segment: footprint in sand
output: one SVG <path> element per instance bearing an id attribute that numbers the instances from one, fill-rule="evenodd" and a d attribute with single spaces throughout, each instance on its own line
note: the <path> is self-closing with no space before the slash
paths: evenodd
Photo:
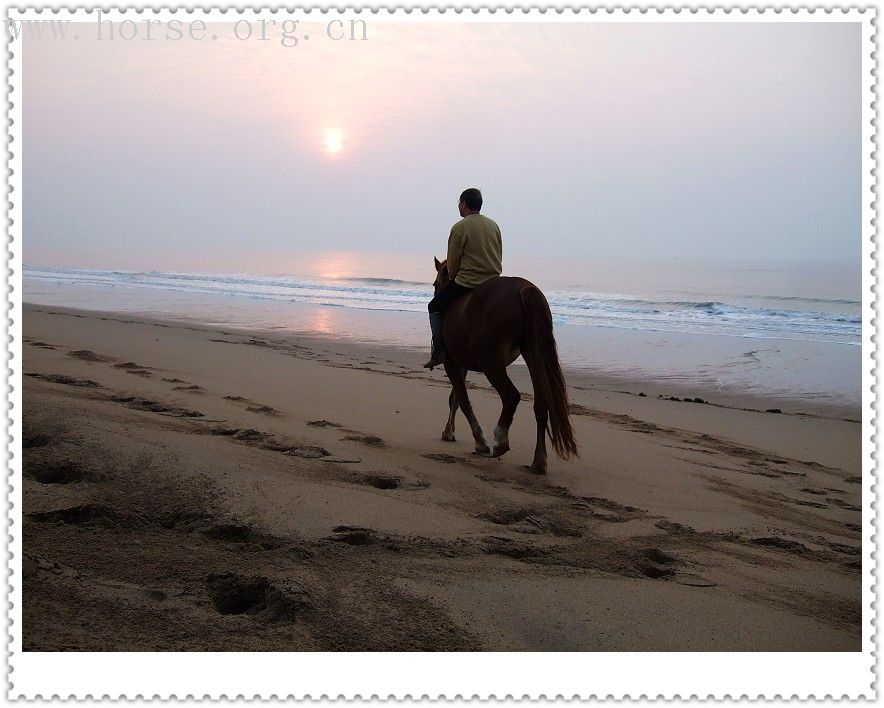
<path id="1" fill-rule="evenodd" d="M 828 545 L 833 551 L 848 555 L 862 555 L 862 548 L 858 546 L 851 546 L 835 542 L 829 542 Z"/>
<path id="2" fill-rule="evenodd" d="M 22 574 L 25 579 L 32 577 L 37 574 L 43 572 L 48 572 L 57 575 L 62 575 L 72 577 L 80 577 L 80 572 L 68 566 L 64 566 L 55 561 L 51 561 L 38 555 L 27 553 L 23 553 Z"/>
<path id="3" fill-rule="evenodd" d="M 673 534 L 683 536 L 695 536 L 700 533 L 690 526 L 667 520 L 662 520 L 655 523 L 655 527 Z"/>
<path id="4" fill-rule="evenodd" d="M 827 490 L 818 488 L 813 488 L 807 487 L 802 489 L 799 491 L 809 494 L 820 496 L 824 496 L 827 494 Z"/>
<path id="5" fill-rule="evenodd" d="M 114 364 L 114 368 L 125 369 L 125 370 L 132 369 L 141 369 L 146 370 L 150 368 L 131 361 L 121 363 Z"/>
<path id="6" fill-rule="evenodd" d="M 858 512 L 863 511 L 861 507 L 851 504 L 843 500 L 830 497 L 825 498 L 833 504 L 843 509 L 850 511 Z"/>
<path id="7" fill-rule="evenodd" d="M 205 417 L 203 413 L 196 411 L 169 405 L 161 402 L 135 396 L 116 395 L 110 397 L 110 400 L 127 406 L 134 409 L 170 416 L 192 418 L 198 418 Z"/>
<path id="8" fill-rule="evenodd" d="M 329 540 L 345 543 L 349 545 L 368 545 L 372 543 L 376 540 L 376 533 L 371 529 L 355 526 L 340 525 L 333 529 L 333 535 L 329 537 Z"/>
<path id="9" fill-rule="evenodd" d="M 123 369 L 127 373 L 140 376 L 147 378 L 153 376 L 152 372 L 148 370 L 149 368 L 130 361 L 114 365 L 114 368 Z"/>
<path id="10" fill-rule="evenodd" d="M 26 421 L 23 426 L 22 435 L 22 447 L 25 449 L 31 449 L 42 448 L 53 444 L 57 441 L 52 434 L 31 429 Z"/>
<path id="11" fill-rule="evenodd" d="M 101 470 L 86 466 L 75 460 L 53 455 L 41 456 L 36 459 L 32 456 L 25 460 L 23 471 L 24 476 L 33 479 L 40 484 L 49 485 L 86 483 L 105 481 L 107 475 Z"/>
<path id="12" fill-rule="evenodd" d="M 26 338 L 24 341 L 31 346 L 38 348 L 49 350 L 56 350 L 56 347 L 47 343 L 41 341 L 29 340 Z"/>
<path id="13" fill-rule="evenodd" d="M 508 507 L 480 514 L 479 518 L 496 524 L 508 526 L 514 532 L 526 534 L 549 534 L 559 537 L 565 536 L 578 537 L 582 535 L 581 530 L 567 519 L 564 515 L 553 510 L 543 509 L 534 509 L 519 507 Z"/>
<path id="14" fill-rule="evenodd" d="M 357 442 L 364 445 L 372 447 L 381 448 L 386 447 L 386 443 L 381 437 L 374 435 L 368 435 L 355 434 L 351 435 L 348 435 L 340 439 L 343 441 Z"/>
<path id="15" fill-rule="evenodd" d="M 249 399 L 236 395 L 227 395 L 223 397 L 226 400 L 236 402 L 247 403 L 246 411 L 268 416 L 277 416 L 281 414 L 270 406 L 257 403 Z"/>
<path id="16" fill-rule="evenodd" d="M 204 585 L 215 609 L 222 615 L 248 615 L 253 619 L 267 624 L 280 623 L 293 623 L 302 614 L 312 609 L 312 604 L 308 595 L 301 587 L 278 585 L 265 576 L 244 576 L 228 571 L 220 573 L 212 573 L 206 577 Z"/>
<path id="17" fill-rule="evenodd" d="M 545 557 L 549 554 L 545 549 L 517 540 L 506 537 L 498 536 L 490 536 L 485 539 L 485 552 L 490 554 L 506 556 L 518 560 L 541 558 Z"/>
<path id="18" fill-rule="evenodd" d="M 713 587 L 718 585 L 714 582 L 697 574 L 677 572 L 671 578 L 672 581 L 683 585 L 695 587 Z"/>
<path id="19" fill-rule="evenodd" d="M 106 363 L 114 360 L 113 359 L 96 353 L 90 350 L 78 350 L 74 351 L 67 352 L 68 356 L 89 362 Z"/>
<path id="20" fill-rule="evenodd" d="M 702 576 L 692 573 L 679 570 L 675 566 L 683 565 L 683 561 L 676 557 L 658 548 L 651 548 L 641 549 L 638 565 L 639 571 L 648 578 L 666 580 L 691 587 L 714 587 L 716 583 Z"/>
<path id="21" fill-rule="evenodd" d="M 794 540 L 776 536 L 769 537 L 759 537 L 751 539 L 751 543 L 757 545 L 775 548 L 800 555 L 804 555 L 810 553 L 810 549 L 802 543 Z"/>
<path id="22" fill-rule="evenodd" d="M 364 484 L 378 489 L 385 490 L 398 489 L 401 485 L 401 481 L 400 477 L 381 475 L 365 475 L 357 479 L 358 483 Z"/>
<path id="23" fill-rule="evenodd" d="M 362 484 L 383 490 L 401 489 L 402 490 L 416 490 L 425 489 L 430 486 L 429 483 L 417 481 L 411 482 L 404 481 L 401 477 L 392 475 L 377 473 L 369 473 L 357 476 L 354 481 L 358 484 Z"/>
<path id="24" fill-rule="evenodd" d="M 278 439 L 271 434 L 248 428 L 242 429 L 217 426 L 207 431 L 213 435 L 224 436 L 254 446 L 291 456 L 309 459 L 318 459 L 324 461 L 338 461 L 330 459 L 332 454 L 326 449 L 317 445 L 290 443 Z M 360 460 L 347 460 L 357 462 Z"/>
<path id="25" fill-rule="evenodd" d="M 811 507 L 813 508 L 826 509 L 830 508 L 829 505 L 817 502 L 799 499 L 783 498 L 783 502 L 784 501 L 798 505 Z"/>
<path id="26" fill-rule="evenodd" d="M 146 521 L 137 514 L 99 504 L 88 503 L 75 506 L 41 512 L 33 512 L 25 515 L 30 520 L 42 523 L 57 523 L 81 526 L 92 526 L 119 529 L 130 529 L 145 525 Z"/>
<path id="27" fill-rule="evenodd" d="M 666 566 L 648 562 L 640 565 L 639 569 L 642 574 L 651 579 L 660 579 L 674 576 L 676 572 L 675 570 Z"/>
<path id="28" fill-rule="evenodd" d="M 432 453 L 430 454 L 422 454 L 423 457 L 430 460 L 447 464 L 453 464 L 457 463 L 461 461 L 460 459 L 452 455 L 444 453 Z"/>
<path id="29" fill-rule="evenodd" d="M 61 374 L 53 374 L 25 373 L 24 375 L 29 377 L 41 379 L 53 383 L 78 387 L 91 388 L 102 388 L 100 383 L 87 379 L 81 379 Z"/>
<path id="30" fill-rule="evenodd" d="M 322 428 L 327 427 L 333 427 L 338 428 L 342 427 L 341 424 L 329 421 L 323 419 L 321 420 L 308 421 L 307 425 L 309 426 Z"/>
<path id="31" fill-rule="evenodd" d="M 645 517 L 647 512 L 634 506 L 625 505 L 600 497 L 581 497 L 571 505 L 573 508 L 587 511 L 594 518 L 613 523 L 621 523 Z"/>

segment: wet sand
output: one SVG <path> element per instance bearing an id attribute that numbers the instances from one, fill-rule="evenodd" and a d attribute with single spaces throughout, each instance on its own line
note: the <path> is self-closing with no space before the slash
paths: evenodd
<path id="1" fill-rule="evenodd" d="M 24 318 L 23 554 L 25 650 L 860 650 L 860 425 L 856 411 L 695 392 L 577 375 L 567 376 L 580 458 L 566 463 L 551 457 L 548 476 L 527 473 L 533 450 L 534 422 L 527 394 L 510 433 L 511 452 L 499 460 L 472 455 L 472 439 L 460 415 L 456 443 L 439 440 L 447 415 L 448 387 L 442 372 L 421 370 L 422 356 L 408 351 L 26 304 Z M 470 374 L 472 402 L 486 431 L 494 428 L 500 402 L 481 375 Z M 512 367 L 512 377 L 524 395 L 531 391 L 524 368 Z"/>

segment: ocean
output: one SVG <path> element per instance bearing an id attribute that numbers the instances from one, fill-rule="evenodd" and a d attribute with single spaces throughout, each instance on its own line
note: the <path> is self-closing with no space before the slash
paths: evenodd
<path id="1" fill-rule="evenodd" d="M 853 406 L 860 403 L 862 325 L 859 274 L 831 268 L 707 267 L 684 263 L 664 268 L 612 262 L 563 267 L 546 260 L 530 270 L 549 299 L 564 367 L 587 370 L 601 375 L 670 383 L 677 395 L 679 388 L 719 390 Z M 432 271 L 422 281 L 417 266 L 391 268 L 397 277 L 382 276 L 383 262 L 366 263 L 366 274 L 354 273 L 365 258 L 349 258 L 350 267 L 332 269 L 333 275 L 305 268 L 305 275 L 270 275 L 108 270 L 26 266 L 23 271 L 24 301 L 29 302 L 175 318 L 234 328 L 281 330 L 346 339 L 359 342 L 422 349 L 427 348 L 426 303 L 432 295 Z"/>

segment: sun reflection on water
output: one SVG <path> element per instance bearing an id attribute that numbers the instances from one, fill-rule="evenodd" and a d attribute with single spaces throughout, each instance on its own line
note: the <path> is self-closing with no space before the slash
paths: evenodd
<path id="1" fill-rule="evenodd" d="M 333 312 L 333 308 L 316 308 L 312 313 L 310 317 L 309 324 L 310 330 L 322 335 L 338 335 L 343 333 L 340 318 Z"/>

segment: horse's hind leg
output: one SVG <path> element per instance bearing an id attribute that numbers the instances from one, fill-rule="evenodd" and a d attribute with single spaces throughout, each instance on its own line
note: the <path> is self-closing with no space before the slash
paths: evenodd
<path id="1" fill-rule="evenodd" d="M 458 403 L 456 391 L 453 387 L 449 396 L 449 417 L 441 438 L 444 441 L 455 442 L 455 419 L 458 408 Z"/>
<path id="2" fill-rule="evenodd" d="M 500 396 L 503 406 L 499 420 L 494 430 L 494 446 L 492 450 L 492 455 L 499 458 L 509 450 L 508 432 L 521 397 L 519 392 L 507 374 L 505 366 L 496 367 L 486 367 L 485 372 L 486 376 Z"/>
<path id="3" fill-rule="evenodd" d="M 525 356 L 523 350 L 523 355 L 529 370 L 533 386 L 534 401 L 533 405 L 537 428 L 537 437 L 534 458 L 529 470 L 538 474 L 546 474 L 547 466 L 546 436 L 548 421 L 548 407 L 545 401 L 537 370 L 538 363 L 530 356 Z"/>
<path id="4" fill-rule="evenodd" d="M 465 381 L 466 371 L 457 366 L 446 361 L 444 365 L 448 377 L 452 384 L 457 401 L 471 428 L 475 441 L 475 452 L 482 454 L 488 454 L 489 448 L 485 436 L 475 415 L 468 397 Z M 453 422 L 453 412 L 451 416 Z"/>

